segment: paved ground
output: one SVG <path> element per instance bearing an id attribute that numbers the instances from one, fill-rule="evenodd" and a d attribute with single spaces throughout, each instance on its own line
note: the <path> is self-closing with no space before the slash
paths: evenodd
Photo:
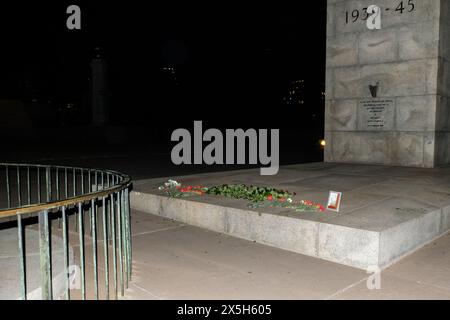
<path id="1" fill-rule="evenodd" d="M 20 298 L 19 278 L 20 276 L 18 243 L 17 239 L 18 235 L 17 228 L 1 229 L 0 236 L 0 267 L 2 271 L 0 274 L 0 300 Z M 39 234 L 35 228 L 27 228 L 26 235 L 24 242 L 26 246 L 26 255 L 25 259 L 28 272 L 26 272 L 27 286 L 27 294 L 29 299 L 41 299 L 40 284 L 40 276 L 39 272 L 33 272 L 40 269 L 39 242 Z M 54 285 L 54 291 L 57 295 L 62 292 L 64 287 L 63 243 L 61 238 L 53 236 L 52 241 L 53 258 L 52 261 L 52 271 L 55 278 Z M 68 255 L 73 259 L 73 252 Z"/>
<path id="2" fill-rule="evenodd" d="M 126 292 L 125 299 L 450 299 L 450 234 L 447 234 L 381 273 L 381 290 L 368 290 L 366 280 L 369 275 L 363 271 L 318 259 L 262 245 L 164 219 L 150 214 L 134 211 L 132 216 L 133 224 L 133 261 L 134 269 L 133 280 Z"/>
<path id="3" fill-rule="evenodd" d="M 122 299 L 270 299 L 450 299 L 450 232 L 381 273 L 381 290 L 368 290 L 367 285 L 368 274 L 361 270 L 236 238 L 169 220 L 150 214 L 132 210 L 133 252 L 133 278 Z M 92 240 L 86 231 L 85 239 L 87 299 L 93 299 L 93 281 Z M 105 298 L 103 247 L 99 233 L 98 251 L 99 271 L 99 290 L 101 299 Z M 72 223 L 70 241 L 77 263 L 79 255 L 78 233 L 74 232 Z M 112 265 L 110 262 L 110 297 L 114 297 L 112 274 Z M 71 299 L 80 299 L 80 290 L 71 290 Z M 57 222 L 53 221 L 53 234 L 58 235 Z M 36 272 L 36 268 L 28 272 Z"/>

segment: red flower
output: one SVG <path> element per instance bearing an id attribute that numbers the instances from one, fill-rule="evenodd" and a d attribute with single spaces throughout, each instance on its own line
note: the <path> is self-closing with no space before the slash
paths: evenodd
<path id="1" fill-rule="evenodd" d="M 268 197 L 267 195 L 267 200 L 272 201 L 273 201 L 273 197 L 274 196 L 270 195 Z"/>
<path id="2" fill-rule="evenodd" d="M 283 197 L 279 199 L 280 202 L 284 202 L 287 200 Z"/>

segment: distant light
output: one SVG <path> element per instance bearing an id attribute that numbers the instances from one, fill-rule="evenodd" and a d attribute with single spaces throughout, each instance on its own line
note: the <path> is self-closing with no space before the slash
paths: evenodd
<path id="1" fill-rule="evenodd" d="M 323 147 L 327 146 L 326 145 L 326 141 L 323 139 L 321 140 L 320 141 L 320 145 Z"/>

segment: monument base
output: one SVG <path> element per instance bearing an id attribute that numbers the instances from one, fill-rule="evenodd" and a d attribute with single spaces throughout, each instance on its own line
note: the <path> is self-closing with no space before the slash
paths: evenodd
<path id="1" fill-rule="evenodd" d="M 450 230 L 450 167 L 433 169 L 321 163 L 306 164 L 281 167 L 278 176 L 261 176 L 258 169 L 213 173 L 172 178 L 186 185 L 246 184 L 275 187 L 298 193 L 293 200 L 308 200 L 325 204 L 330 190 L 344 192 L 340 213 L 330 211 L 301 213 L 285 208 L 269 208 L 249 209 L 246 201 L 214 196 L 201 196 L 179 199 L 169 198 L 157 189 L 169 178 L 161 178 L 136 181 L 131 196 L 131 205 L 135 209 L 211 230 L 291 251 L 363 269 L 373 266 L 386 267 Z"/>

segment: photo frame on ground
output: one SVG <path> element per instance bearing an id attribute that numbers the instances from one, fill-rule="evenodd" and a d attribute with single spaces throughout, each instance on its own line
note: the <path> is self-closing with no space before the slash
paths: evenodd
<path id="1" fill-rule="evenodd" d="M 330 191 L 327 205 L 327 209 L 332 211 L 339 212 L 341 204 L 342 196 L 342 192 Z"/>

